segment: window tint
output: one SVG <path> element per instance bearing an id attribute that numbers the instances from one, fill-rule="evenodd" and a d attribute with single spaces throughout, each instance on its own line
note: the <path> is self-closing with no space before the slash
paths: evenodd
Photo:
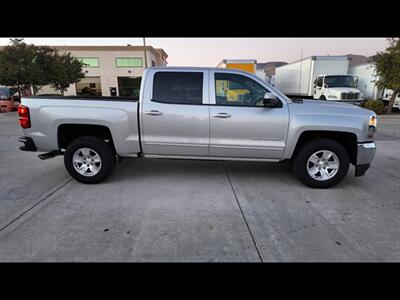
<path id="1" fill-rule="evenodd" d="M 119 67 L 143 67 L 142 58 L 128 57 L 124 57 L 126 58 L 116 58 L 116 66 Z"/>
<path id="2" fill-rule="evenodd" d="M 10 92 L 9 89 L 4 87 L 0 87 L 0 97 L 8 97 L 10 96 Z"/>
<path id="3" fill-rule="evenodd" d="M 203 77 L 203 73 L 197 72 L 158 72 L 154 75 L 153 86 L 153 101 L 176 104 L 202 104 Z"/>
<path id="4" fill-rule="evenodd" d="M 258 83 L 250 78 L 242 75 L 225 73 L 215 73 L 216 104 L 219 105 L 231 105 L 254 106 L 263 106 L 263 101 L 265 93 L 269 91 Z"/>

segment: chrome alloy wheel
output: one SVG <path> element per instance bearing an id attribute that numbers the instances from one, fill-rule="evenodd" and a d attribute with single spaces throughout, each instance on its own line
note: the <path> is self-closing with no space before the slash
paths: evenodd
<path id="1" fill-rule="evenodd" d="M 339 159 L 337 155 L 333 152 L 328 150 L 319 150 L 310 156 L 307 162 L 307 172 L 313 179 L 321 181 L 325 181 L 330 179 L 334 177 L 337 173 L 339 169 Z"/>
<path id="2" fill-rule="evenodd" d="M 80 174 L 84 176 L 92 176 L 96 175 L 100 171 L 102 164 L 101 159 L 97 152 L 92 149 L 88 148 L 80 148 L 74 153 L 73 158 L 73 165 L 76 171 Z"/>

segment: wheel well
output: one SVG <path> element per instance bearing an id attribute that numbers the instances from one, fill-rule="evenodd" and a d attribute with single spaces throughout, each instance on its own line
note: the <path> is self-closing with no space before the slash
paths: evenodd
<path id="1" fill-rule="evenodd" d="M 71 142 L 76 139 L 80 137 L 87 136 L 92 136 L 100 138 L 104 140 L 111 145 L 114 152 L 116 152 L 115 147 L 113 141 L 111 132 L 108 127 L 101 125 L 77 124 L 63 124 L 58 127 L 58 134 L 57 132 L 58 139 L 58 143 L 59 149 L 66 149 Z"/>
<path id="2" fill-rule="evenodd" d="M 347 132 L 325 131 L 304 131 L 300 136 L 298 140 L 294 151 L 292 155 L 294 158 L 301 145 L 308 141 L 312 139 L 319 138 L 328 138 L 334 140 L 342 145 L 346 150 L 349 156 L 350 162 L 355 165 L 357 160 L 357 136 L 353 133 Z"/>

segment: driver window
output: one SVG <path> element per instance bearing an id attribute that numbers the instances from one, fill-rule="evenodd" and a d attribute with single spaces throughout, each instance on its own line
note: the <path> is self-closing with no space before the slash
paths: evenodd
<path id="1" fill-rule="evenodd" d="M 258 83 L 250 78 L 242 75 L 226 73 L 215 73 L 215 80 L 216 102 L 217 105 L 250 106 L 263 106 L 263 100 L 265 94 L 268 90 Z"/>
<path id="2" fill-rule="evenodd" d="M 322 87 L 323 83 L 323 77 L 318 77 L 317 80 L 317 84 L 315 84 L 319 87 Z"/>

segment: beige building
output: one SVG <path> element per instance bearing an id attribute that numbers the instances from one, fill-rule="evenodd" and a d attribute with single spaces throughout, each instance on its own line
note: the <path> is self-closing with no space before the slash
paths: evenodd
<path id="1" fill-rule="evenodd" d="M 65 91 L 65 95 L 86 95 L 109 96 L 139 96 L 139 91 L 142 74 L 146 65 L 144 57 L 144 46 L 54 46 L 60 53 L 69 52 L 87 65 L 83 70 L 85 77 L 80 82 L 73 84 Z M 155 66 L 166 66 L 168 56 L 163 49 L 156 49 L 150 46 L 146 46 L 146 59 L 148 67 Z M 38 93 L 38 95 L 59 93 L 49 86 L 45 86 Z"/>

